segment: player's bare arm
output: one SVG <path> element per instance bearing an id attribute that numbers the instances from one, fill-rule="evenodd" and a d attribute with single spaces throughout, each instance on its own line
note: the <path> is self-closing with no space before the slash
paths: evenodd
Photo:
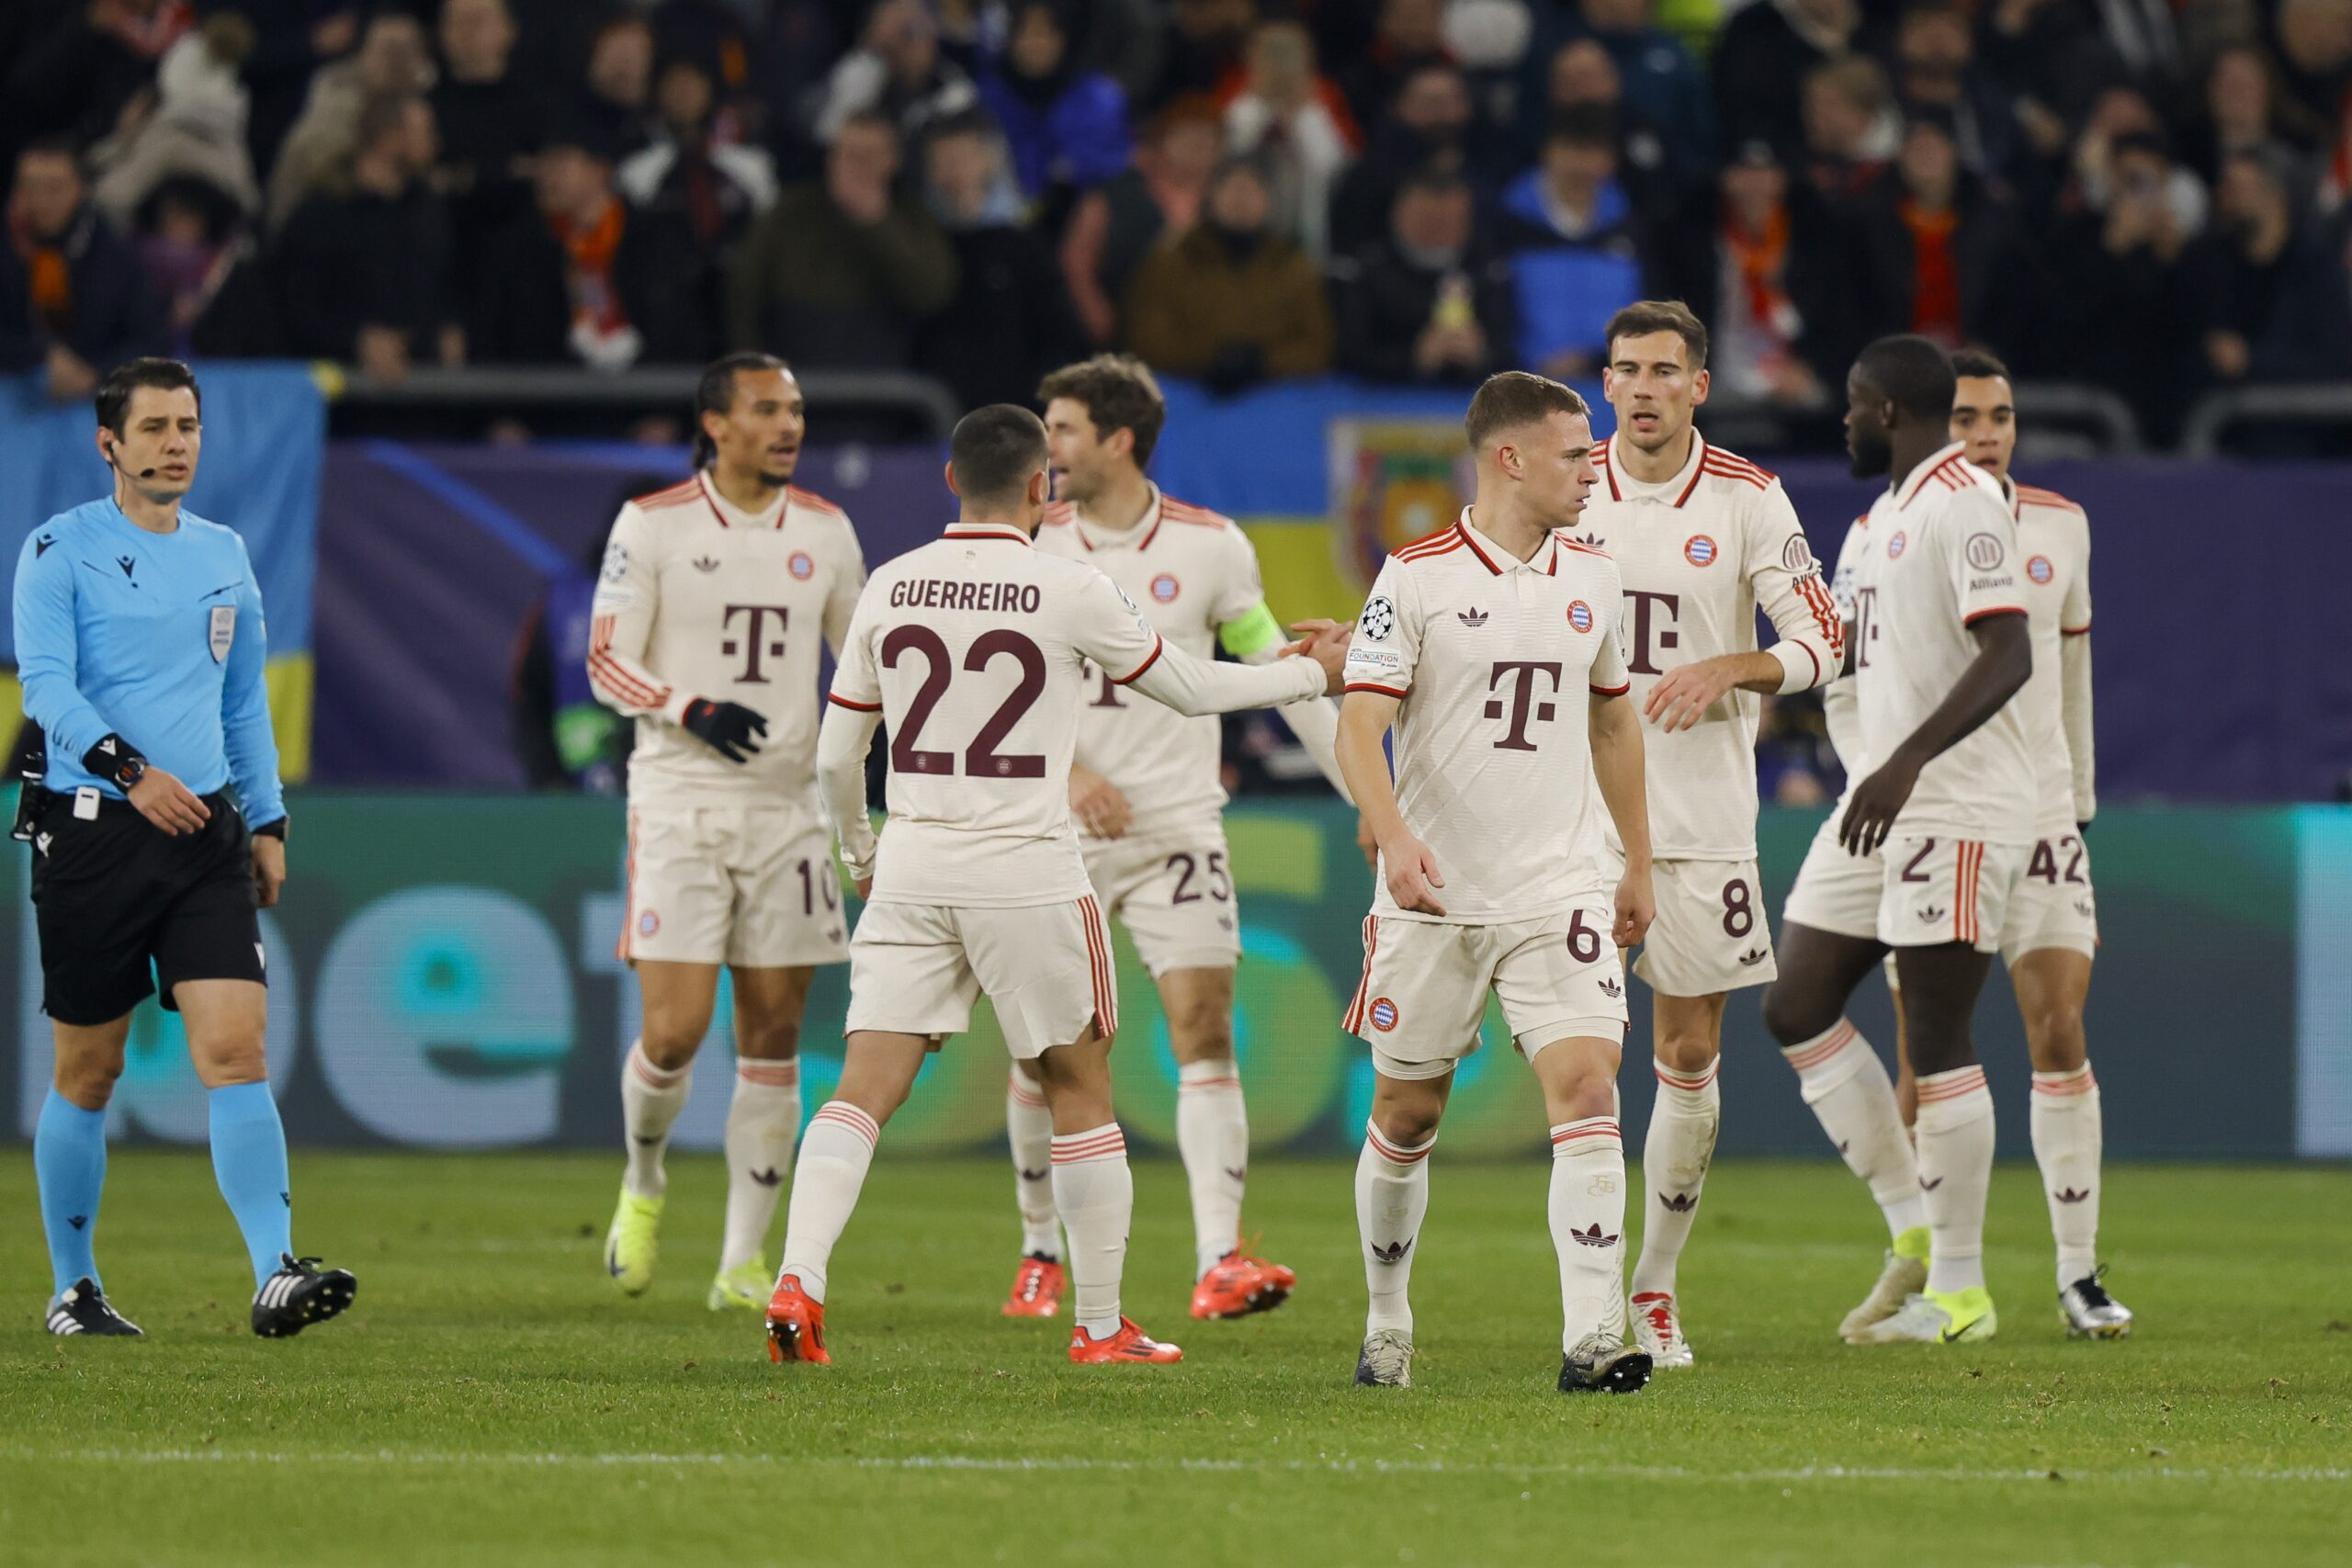
<path id="1" fill-rule="evenodd" d="M 1722 655 L 1669 670 L 1652 686 L 1644 703 L 1644 716 L 1668 734 L 1695 728 L 1708 709 L 1735 689 L 1777 694 L 1785 685 L 1786 671 L 1780 660 L 1768 652 L 1744 652 Z"/>
<path id="2" fill-rule="evenodd" d="M 257 905 L 264 908 L 272 908 L 277 903 L 287 874 L 285 844 L 282 839 L 269 835 L 254 835 L 252 840 L 252 862 Z"/>
<path id="3" fill-rule="evenodd" d="M 2024 687 L 2032 671 L 2032 656 L 2028 618 L 2021 611 L 1984 616 L 1969 628 L 1979 651 L 1947 697 L 1881 766 L 1856 786 L 1840 828 L 1839 841 L 1853 854 L 1873 853 L 1883 841 L 1928 762 L 1976 730 Z"/>
<path id="4" fill-rule="evenodd" d="M 1400 908 L 1442 917 L 1447 911 L 1433 890 L 1444 886 L 1444 878 L 1431 852 L 1406 826 L 1398 807 L 1383 740 L 1400 709 L 1402 700 L 1375 692 L 1358 691 L 1346 694 L 1340 705 L 1336 751 L 1341 772 L 1385 863 L 1389 891 Z M 1643 848 L 1646 863 L 1647 844 L 1645 817 Z M 1636 769 L 1635 788 L 1641 787 Z"/>
<path id="5" fill-rule="evenodd" d="M 861 899 L 870 897 L 878 840 L 866 811 L 865 761 L 880 722 L 879 709 L 867 710 L 831 701 L 819 730 L 816 773 L 824 811 L 842 851 L 842 859 Z"/>
<path id="6" fill-rule="evenodd" d="M 1106 777 L 1074 761 L 1070 770 L 1069 798 L 1073 817 L 1086 832 L 1100 839 L 1117 840 L 1125 835 L 1132 822 L 1132 807 L 1125 795 Z"/>
<path id="7" fill-rule="evenodd" d="M 1595 778 L 1624 850 L 1625 869 L 1614 897 L 1613 940 L 1621 949 L 1640 943 L 1655 916 L 1643 744 L 1640 728 L 1623 694 L 1607 694 L 1596 692 L 1589 697 L 1589 736 Z"/>

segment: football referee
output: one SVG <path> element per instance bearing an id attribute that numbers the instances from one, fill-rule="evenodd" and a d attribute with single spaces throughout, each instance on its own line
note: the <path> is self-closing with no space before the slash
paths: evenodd
<path id="1" fill-rule="evenodd" d="M 200 396 L 192 372 L 179 362 L 144 357 L 114 369 L 96 392 L 96 447 L 112 476 L 112 494 L 51 518 L 25 541 L 14 586 L 15 639 L 27 713 L 43 733 L 47 761 L 19 813 L 20 835 L 29 838 L 45 1008 L 52 1021 L 56 1066 L 33 1145 L 41 1210 L 55 1280 L 45 1322 L 52 1334 L 140 1335 L 105 1299 L 92 1249 L 106 1164 L 105 1112 L 123 1059 L 132 1009 L 161 987 L 163 1007 L 180 1011 L 196 1072 L 208 1091 L 210 1145 L 218 1185 L 243 1235 L 257 1284 L 250 1321 L 257 1336 L 281 1337 L 343 1311 L 355 1296 L 354 1276 L 292 1255 L 287 1147 L 264 1060 L 266 991 L 256 908 L 275 903 L 285 876 L 286 815 L 264 680 L 266 638 L 260 592 L 240 536 L 181 510 L 201 450 Z"/>

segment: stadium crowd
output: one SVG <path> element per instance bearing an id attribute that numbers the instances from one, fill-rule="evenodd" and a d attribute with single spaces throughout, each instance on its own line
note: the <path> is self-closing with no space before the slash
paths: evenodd
<path id="1" fill-rule="evenodd" d="M 1594 369 L 1610 313 L 1645 295 L 1687 298 L 1712 324 L 1718 391 L 1820 408 L 1863 342 L 1899 330 L 1991 346 L 2024 375 L 2106 385 L 2162 440 L 2199 391 L 2249 381 L 2344 378 L 2352 362 L 2352 0 L 17 0 L 0 10 L 0 163 L 10 185 L 0 264 L 0 373 L 40 368 L 60 400 L 86 397 L 106 367 L 139 353 L 331 357 L 391 379 L 420 365 L 698 364 L 729 348 L 765 347 L 808 367 L 915 369 L 944 379 L 966 404 L 1029 398 L 1043 370 L 1110 344 L 1222 391 L 1333 370 L 1380 382 L 1470 384 L 1504 365 L 1574 376 Z"/>

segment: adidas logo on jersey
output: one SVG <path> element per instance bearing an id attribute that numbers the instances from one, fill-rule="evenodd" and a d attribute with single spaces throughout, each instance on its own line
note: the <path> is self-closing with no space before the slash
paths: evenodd
<path id="1" fill-rule="evenodd" d="M 1605 978 L 1600 982 L 1600 988 L 1604 995 L 1613 999 L 1621 996 L 1623 987 L 1619 982 L 1612 978 Z"/>
<path id="2" fill-rule="evenodd" d="M 1764 961 L 1769 955 L 1768 950 L 1758 948 L 1738 955 L 1737 962 L 1744 965 L 1752 966 Z"/>
<path id="3" fill-rule="evenodd" d="M 1489 618 L 1488 614 L 1474 607 L 1458 614 L 1457 618 L 1466 627 L 1476 628 L 1484 626 Z"/>
<path id="4" fill-rule="evenodd" d="M 707 573 L 713 572 L 719 567 L 720 563 L 717 558 L 708 557 L 695 558 L 692 563 L 697 570 Z"/>
<path id="5" fill-rule="evenodd" d="M 1942 920 L 1948 913 L 1939 907 L 1930 906 L 1918 911 L 1917 917 L 1923 924 L 1931 924 Z"/>
<path id="6" fill-rule="evenodd" d="M 1603 541 L 1597 532 L 1588 532 L 1585 536 L 1574 536 L 1574 542 L 1594 548 L 1603 547 Z"/>

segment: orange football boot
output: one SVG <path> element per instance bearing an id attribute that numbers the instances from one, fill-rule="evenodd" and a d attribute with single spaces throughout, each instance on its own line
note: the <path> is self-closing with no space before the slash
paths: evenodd
<path id="1" fill-rule="evenodd" d="M 1190 1310 L 1195 1319 L 1227 1319 L 1270 1311 L 1283 1303 L 1295 1288 L 1295 1273 L 1289 1268 L 1253 1258 L 1238 1248 L 1222 1258 L 1196 1283 Z"/>
<path id="2" fill-rule="evenodd" d="M 824 1310 L 822 1304 L 806 1295 L 796 1278 L 787 1275 L 780 1279 L 766 1310 L 770 1360 L 776 1364 L 797 1361 L 829 1366 L 832 1362 L 824 1344 Z"/>
<path id="3" fill-rule="evenodd" d="M 1118 1331 L 1107 1339 L 1096 1340 L 1082 1327 L 1075 1327 L 1069 1353 L 1071 1362 L 1080 1364 L 1095 1364 L 1119 1362 L 1171 1363 L 1181 1361 L 1183 1354 L 1179 1347 L 1152 1340 L 1131 1320 L 1122 1315 Z"/>
<path id="4" fill-rule="evenodd" d="M 1032 1255 L 1022 1258 L 1007 1300 L 1001 1304 L 1001 1314 L 1006 1316 L 1050 1318 L 1057 1315 L 1066 1285 L 1066 1270 L 1063 1262 Z"/>

